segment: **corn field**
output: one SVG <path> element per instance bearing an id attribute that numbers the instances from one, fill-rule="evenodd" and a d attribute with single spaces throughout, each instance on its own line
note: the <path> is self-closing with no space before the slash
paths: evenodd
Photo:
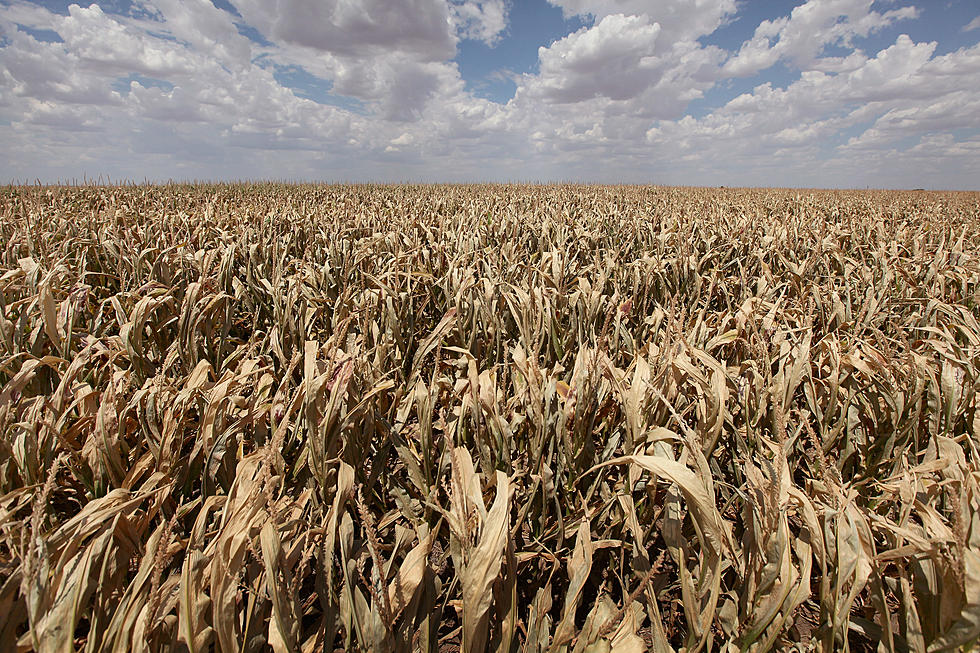
<path id="1" fill-rule="evenodd" d="M 0 651 L 361 651 L 566 652 L 835 650 L 936 651 L 977 649 L 980 616 L 980 193 L 802 191 L 565 186 L 335 186 L 202 185 L 5 187 L 0 196 Z"/>

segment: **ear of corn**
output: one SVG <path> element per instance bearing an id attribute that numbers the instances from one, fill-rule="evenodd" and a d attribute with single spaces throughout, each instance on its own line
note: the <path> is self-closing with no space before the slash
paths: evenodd
<path id="1" fill-rule="evenodd" d="M 824 192 L 551 186 L 296 186 L 268 184 L 140 187 L 4 187 L 0 212 L 0 651 L 261 650 L 542 651 L 557 652 L 811 649 L 938 651 L 975 647 L 980 633 L 980 197 L 974 193 Z"/>

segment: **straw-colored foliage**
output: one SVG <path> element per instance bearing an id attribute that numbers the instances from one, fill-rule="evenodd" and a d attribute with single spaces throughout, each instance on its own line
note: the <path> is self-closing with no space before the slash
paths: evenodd
<path id="1" fill-rule="evenodd" d="M 486 651 L 853 650 L 938 651 L 975 647 L 980 629 L 980 196 L 972 194 L 566 187 L 349 187 L 202 185 L 153 187 L 0 188 L 0 650 L 44 651 Z"/>

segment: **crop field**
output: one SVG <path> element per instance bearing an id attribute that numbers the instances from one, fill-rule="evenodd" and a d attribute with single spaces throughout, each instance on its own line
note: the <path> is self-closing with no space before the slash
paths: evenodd
<path id="1" fill-rule="evenodd" d="M 0 195 L 0 651 L 362 651 L 565 652 L 836 650 L 977 650 L 980 615 L 980 193 L 880 192 L 565 186 L 336 186 L 332 185 L 5 186 Z"/>

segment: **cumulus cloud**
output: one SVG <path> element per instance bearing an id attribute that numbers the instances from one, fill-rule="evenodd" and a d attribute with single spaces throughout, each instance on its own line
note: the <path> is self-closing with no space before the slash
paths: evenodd
<path id="1" fill-rule="evenodd" d="M 641 93 L 663 70 L 662 64 L 652 52 L 662 28 L 645 17 L 615 14 L 606 16 L 594 27 L 582 29 L 539 51 L 540 73 L 529 87 L 530 93 L 555 102 L 576 102 L 601 95 L 616 100 L 630 99 Z"/>
<path id="2" fill-rule="evenodd" d="M 252 53 L 251 42 L 240 33 L 224 11 L 218 8 L 209 0 L 154 0 L 153 8 L 157 11 L 162 24 L 157 26 L 180 41 L 189 45 L 196 51 L 216 60 L 226 66 L 240 68 L 249 65 Z"/>
<path id="3" fill-rule="evenodd" d="M 738 53 L 725 64 L 725 72 L 734 76 L 746 76 L 753 75 L 772 66 L 781 60 L 787 60 L 803 70 L 845 71 L 856 69 L 864 62 L 864 54 L 857 50 L 845 57 L 829 57 L 821 56 L 827 46 L 836 45 L 850 47 L 855 37 L 864 37 L 897 21 L 915 18 L 917 14 L 916 8 L 909 6 L 882 12 L 873 10 L 874 0 L 811 0 L 795 8 L 789 16 L 762 22 L 756 29 L 752 38 L 744 43 Z"/>
<path id="4" fill-rule="evenodd" d="M 504 0 L 455 0 L 449 5 L 457 33 L 466 38 L 482 41 L 488 45 L 493 46 L 500 40 L 507 26 L 507 19 L 509 8 Z"/>
<path id="5" fill-rule="evenodd" d="M 7 152 L 0 177 L 60 179 L 108 173 L 116 177 L 246 177 L 421 180 L 538 179 L 824 185 L 853 183 L 976 186 L 980 151 L 980 44 L 954 49 L 901 34 L 870 53 L 858 46 L 888 26 L 914 26 L 919 12 L 897 0 L 888 4 L 866 0 L 811 0 L 774 19 L 751 26 L 751 37 L 731 52 L 710 44 L 711 34 L 739 16 L 735 0 L 549 0 L 570 16 L 580 16 L 585 26 L 539 47 L 532 71 L 514 76 L 516 88 L 510 100 L 495 102 L 474 95 L 457 58 L 464 38 L 505 49 L 515 4 L 510 0 L 411 0 L 396 4 L 374 0 L 230 0 L 236 11 L 221 10 L 209 0 L 145 0 L 136 12 L 118 13 L 108 4 L 71 5 L 63 16 L 30 2 L 0 3 L 0 142 Z M 751 89 L 744 80 L 778 64 L 790 75 L 765 78 Z M 304 92 L 292 76 L 309 84 Z"/>
<path id="6" fill-rule="evenodd" d="M 332 54 L 365 56 L 380 53 L 401 53 L 429 61 L 437 61 L 453 57 L 455 50 L 455 41 L 452 33 L 447 27 L 451 22 L 449 5 L 441 0 L 404 0 L 394 3 L 384 0 L 235 0 L 234 5 L 249 24 L 255 27 L 268 39 L 277 43 L 302 46 Z"/>
<path id="7" fill-rule="evenodd" d="M 977 76 L 980 45 L 935 57 L 936 43 L 917 43 L 903 34 L 895 42 L 853 70 L 837 74 L 814 71 L 804 72 L 798 80 L 781 89 L 767 82 L 736 98 L 701 119 L 686 117 L 677 121 L 662 121 L 646 133 L 651 145 L 671 150 L 693 162 L 707 162 L 720 147 L 749 168 L 775 162 L 787 173 L 793 170 L 825 179 L 861 160 L 869 166 L 862 169 L 864 179 L 872 175 L 881 184 L 889 169 L 905 159 L 891 149 L 900 141 L 934 142 L 938 133 L 947 139 L 953 130 L 980 130 L 980 93 L 966 88 Z M 871 155 L 891 151 L 891 159 Z M 911 163 L 903 174 L 916 170 Z M 960 185 L 967 179 L 958 173 Z M 943 184 L 938 175 L 932 183 Z"/>
<path id="8" fill-rule="evenodd" d="M 598 17 L 594 22 L 538 51 L 538 72 L 524 75 L 518 80 L 515 97 L 506 107 L 514 125 L 518 125 L 530 135 L 530 143 L 536 152 L 564 157 L 592 150 L 594 162 L 609 154 L 620 159 L 634 154 L 652 120 L 677 118 L 682 115 L 690 102 L 701 97 L 718 80 L 725 55 L 718 47 L 703 45 L 695 40 L 680 40 L 677 32 L 670 33 L 648 13 L 607 13 L 614 6 L 629 12 L 643 7 L 627 3 L 572 4 L 573 11 L 593 11 Z"/>
<path id="9" fill-rule="evenodd" d="M 108 18 L 97 4 L 84 9 L 76 5 L 70 5 L 68 16 L 57 25 L 56 30 L 65 43 L 65 48 L 74 56 L 90 67 L 114 73 L 138 72 L 152 76 L 189 76 L 196 74 L 201 58 L 195 53 L 177 43 L 154 37 Z"/>
<path id="10" fill-rule="evenodd" d="M 42 43 L 8 23 L 0 24 L 9 43 L 0 52 L 0 73 L 10 91 L 0 111 L 15 130 L 29 124 L 45 126 L 48 130 L 31 134 L 37 145 L 58 143 L 64 133 L 74 135 L 65 145 L 82 147 L 88 141 L 78 133 L 91 132 L 92 152 L 114 147 L 126 151 L 133 147 L 130 138 L 149 122 L 170 123 L 182 132 L 201 131 L 201 142 L 214 141 L 215 135 L 260 131 L 282 134 L 299 125 L 325 133 L 348 122 L 348 118 L 336 109 L 301 100 L 277 83 L 270 71 L 250 65 L 230 68 L 223 64 L 232 42 L 221 44 L 222 57 L 215 56 L 216 42 L 194 37 L 200 27 L 182 29 L 178 23 L 167 27 L 181 36 L 155 35 L 125 20 L 107 14 L 96 5 L 85 8 L 72 5 L 67 16 L 41 16 L 64 42 Z M 168 90 L 129 79 L 134 73 L 163 81 Z M 15 142 L 20 134 L 7 133 L 6 137 Z M 188 45 L 196 40 L 201 50 Z"/>
<path id="11" fill-rule="evenodd" d="M 566 15 L 591 15 L 599 19 L 616 14 L 631 16 L 645 16 L 660 26 L 664 34 L 664 46 L 680 41 L 691 40 L 711 33 L 720 27 L 727 18 L 735 14 L 737 6 L 735 0 L 661 0 L 657 2 L 646 0 L 549 0 L 552 4 L 561 8 Z"/>

